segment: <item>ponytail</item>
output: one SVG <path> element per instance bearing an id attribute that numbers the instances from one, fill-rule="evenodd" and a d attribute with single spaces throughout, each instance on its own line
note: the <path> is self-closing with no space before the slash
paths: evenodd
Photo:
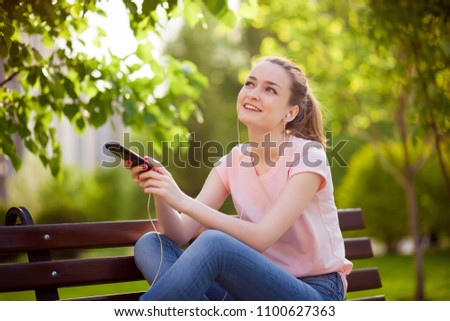
<path id="1" fill-rule="evenodd" d="M 309 89 L 307 91 L 307 95 L 305 99 L 306 103 L 303 105 L 299 105 L 300 109 L 298 114 L 293 120 L 286 124 L 286 130 L 291 134 L 298 137 L 319 142 L 326 149 L 326 138 L 323 129 L 323 120 L 322 115 L 319 104 L 317 100 Z"/>

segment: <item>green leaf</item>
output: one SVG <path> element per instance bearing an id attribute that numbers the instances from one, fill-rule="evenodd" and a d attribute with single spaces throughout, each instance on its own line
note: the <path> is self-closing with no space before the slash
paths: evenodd
<path id="1" fill-rule="evenodd" d="M 227 26 L 231 28 L 232 28 L 236 25 L 237 19 L 236 15 L 235 14 L 232 10 L 228 10 L 221 18 L 220 20 Z"/>
<path id="2" fill-rule="evenodd" d="M 107 35 L 104 29 L 100 27 L 97 27 L 97 37 L 102 38 L 106 37 Z"/>
<path id="3" fill-rule="evenodd" d="M 39 153 L 39 155 L 38 155 L 42 163 L 45 167 L 48 166 L 48 159 L 45 153 L 41 150 Z"/>
<path id="4" fill-rule="evenodd" d="M 14 154 L 10 154 L 8 155 L 10 158 L 13 166 L 16 171 L 20 171 L 19 170 L 22 164 L 22 160 L 15 152 Z"/>
<path id="5" fill-rule="evenodd" d="M 104 124 L 106 122 L 108 114 L 106 108 L 102 108 L 99 106 L 98 106 L 90 113 L 89 122 L 90 124 L 97 128 Z"/>
<path id="6" fill-rule="evenodd" d="M 211 13 L 217 17 L 219 17 L 228 9 L 227 2 L 228 1 L 218 0 L 206 0 L 205 3 L 206 6 Z"/>
<path id="7" fill-rule="evenodd" d="M 42 39 L 42 44 L 46 47 L 51 48 L 55 46 L 55 42 L 53 38 L 47 33 L 44 33 Z"/>
<path id="8" fill-rule="evenodd" d="M 155 0 L 144 0 L 142 6 L 142 12 L 144 15 L 148 15 L 149 14 L 153 11 L 156 10 L 157 6 L 160 2 L 161 1 Z"/>
<path id="9" fill-rule="evenodd" d="M 37 140 L 42 147 L 46 147 L 49 141 L 49 138 L 43 126 L 40 122 L 37 122 L 34 128 L 35 138 L 36 136 Z"/>
<path id="10" fill-rule="evenodd" d="M 79 132 L 83 132 L 84 131 L 86 127 L 86 123 L 84 119 L 82 117 L 78 117 L 76 120 L 75 125 L 76 125 L 76 129 L 80 130 L 79 131 Z"/>
<path id="11" fill-rule="evenodd" d="M 96 48 L 100 48 L 102 47 L 102 43 L 101 43 L 100 39 L 97 38 L 93 40 L 92 43 Z"/>
<path id="12" fill-rule="evenodd" d="M 244 0 L 246 1 L 241 1 L 238 12 L 241 17 L 251 20 L 257 18 L 258 12 L 258 4 L 257 0 Z"/>
<path id="13" fill-rule="evenodd" d="M 31 51 L 33 55 L 33 57 L 34 59 L 39 62 L 43 60 L 43 58 L 40 52 L 34 48 L 33 47 Z"/>
<path id="14" fill-rule="evenodd" d="M 191 28 L 195 27 L 195 26 L 201 18 L 202 19 L 203 15 L 201 7 L 196 3 L 195 2 L 185 3 L 184 17 L 186 21 Z"/>
<path id="15" fill-rule="evenodd" d="M 30 86 L 34 86 L 36 83 L 37 78 L 38 74 L 38 70 L 36 68 L 32 67 L 33 68 L 30 68 L 26 79 L 27 79 L 28 84 L 30 84 Z"/>
<path id="16" fill-rule="evenodd" d="M 30 152 L 34 154 L 37 153 L 38 149 L 38 147 L 34 141 L 30 138 L 28 137 L 24 142 L 25 145 Z"/>
<path id="17" fill-rule="evenodd" d="M 77 33 L 80 34 L 84 32 L 88 27 L 88 24 L 86 20 L 84 19 L 78 19 L 75 24 L 76 30 Z M 100 29 L 102 28 L 97 28 L 97 30 Z"/>
<path id="18" fill-rule="evenodd" d="M 18 131 L 20 137 L 22 138 L 26 138 L 30 136 L 31 135 L 31 131 L 27 128 L 26 123 L 25 124 L 21 123 L 19 128 Z"/>
<path id="19" fill-rule="evenodd" d="M 39 79 L 42 90 L 43 89 L 48 86 L 48 81 L 46 76 L 43 71 L 43 69 L 39 70 Z"/>
<path id="20" fill-rule="evenodd" d="M 169 11 L 172 11 L 176 6 L 177 8 L 178 1 L 176 0 L 166 0 L 167 5 L 168 3 L 168 7 Z"/>
<path id="21" fill-rule="evenodd" d="M 77 93 L 75 91 L 75 86 L 73 82 L 69 78 L 65 77 L 63 79 L 63 85 L 68 95 L 73 99 L 77 99 L 78 97 Z"/>
<path id="22" fill-rule="evenodd" d="M 0 57 L 2 58 L 6 58 L 9 54 L 9 49 L 11 45 L 11 41 L 8 39 L 1 37 L 0 40 Z"/>
<path id="23" fill-rule="evenodd" d="M 145 108 L 144 111 L 144 119 L 143 117 L 144 123 L 148 124 L 152 124 L 157 123 L 157 120 L 155 116 L 150 112 L 149 112 L 148 108 Z"/>
<path id="24" fill-rule="evenodd" d="M 38 102 L 40 106 L 46 106 L 50 104 L 50 97 L 46 94 L 42 94 L 38 96 Z"/>
<path id="25" fill-rule="evenodd" d="M 124 112 L 122 116 L 122 117 L 125 124 L 128 125 L 132 124 L 136 114 L 138 113 L 138 109 L 135 101 L 131 100 L 126 100 L 123 102 Z"/>
<path id="26" fill-rule="evenodd" d="M 152 60 L 152 55 L 153 45 L 148 41 L 144 43 L 138 45 L 136 52 L 136 56 L 144 62 L 148 62 Z"/>
<path id="27" fill-rule="evenodd" d="M 9 53 L 11 46 L 13 42 L 11 38 L 15 32 L 15 28 L 10 24 L 10 20 L 6 18 L 2 30 L 1 28 L 0 39 L 0 54 L 2 58 L 5 58 Z"/>
<path id="28" fill-rule="evenodd" d="M 127 9 L 133 14 L 137 14 L 138 12 L 138 8 L 135 2 L 131 0 L 125 0 L 123 1 Z"/>
<path id="29" fill-rule="evenodd" d="M 60 82 L 58 81 L 53 82 L 52 80 L 52 82 L 48 82 L 48 85 L 51 91 L 53 96 L 57 99 L 61 99 L 65 97 L 65 92 L 64 88 Z"/>
<path id="30" fill-rule="evenodd" d="M 16 147 L 14 141 L 8 136 L 4 136 L 2 141 L 1 142 L 0 147 L 0 151 L 9 157 L 12 163 L 17 172 L 20 168 L 22 163 L 21 158 L 17 155 L 16 151 Z"/>
<path id="31" fill-rule="evenodd" d="M 183 121 L 187 121 L 189 118 L 192 112 L 195 108 L 195 105 L 190 101 L 183 101 L 179 106 L 178 110 L 180 118 Z"/>
<path id="32" fill-rule="evenodd" d="M 53 176 L 57 176 L 60 170 L 60 157 L 54 157 L 50 159 L 49 164 L 50 170 Z"/>

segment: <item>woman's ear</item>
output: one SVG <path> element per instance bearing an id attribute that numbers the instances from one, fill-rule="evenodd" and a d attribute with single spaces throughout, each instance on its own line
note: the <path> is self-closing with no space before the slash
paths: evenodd
<path id="1" fill-rule="evenodd" d="M 299 112 L 299 106 L 297 105 L 295 105 L 289 108 L 289 112 L 286 115 L 286 122 L 288 122 L 292 121 L 296 117 Z"/>

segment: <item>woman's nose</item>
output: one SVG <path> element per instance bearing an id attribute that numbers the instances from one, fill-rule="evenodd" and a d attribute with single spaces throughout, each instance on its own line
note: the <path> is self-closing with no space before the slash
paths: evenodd
<path id="1" fill-rule="evenodd" d="M 247 95 L 250 97 L 255 99 L 259 99 L 260 97 L 260 91 L 258 87 L 252 87 L 254 88 L 250 88 L 247 92 Z"/>

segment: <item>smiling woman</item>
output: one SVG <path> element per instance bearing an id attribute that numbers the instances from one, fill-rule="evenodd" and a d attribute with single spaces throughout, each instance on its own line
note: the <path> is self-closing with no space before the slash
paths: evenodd
<path id="1" fill-rule="evenodd" d="M 347 287 L 346 277 L 353 265 L 345 257 L 344 245 L 334 201 L 331 173 L 323 146 L 324 142 L 320 111 L 301 70 L 289 60 L 277 57 L 263 58 L 253 67 L 237 97 L 237 112 L 239 120 L 247 126 L 249 143 L 236 145 L 231 152 L 220 159 L 210 173 L 199 195 L 194 199 L 181 191 L 171 174 L 162 166 L 145 172 L 145 167 L 131 167 L 131 176 L 145 193 L 154 195 L 161 235 L 154 232 L 146 234 L 135 245 L 135 263 L 152 287 L 140 299 L 145 300 L 344 300 Z M 226 199 L 231 195 L 239 217 L 228 216 L 218 210 Z M 180 248 L 193 239 L 192 244 L 184 251 Z"/>

